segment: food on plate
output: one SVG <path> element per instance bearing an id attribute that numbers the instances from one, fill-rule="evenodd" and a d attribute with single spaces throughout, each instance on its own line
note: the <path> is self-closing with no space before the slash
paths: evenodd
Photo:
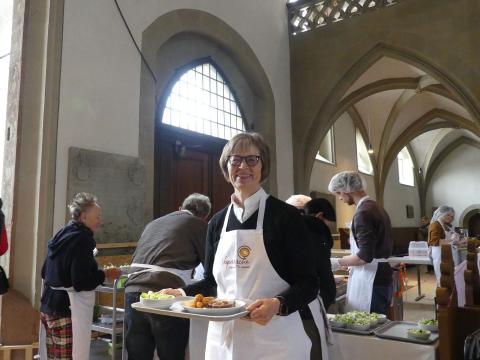
<path id="1" fill-rule="evenodd" d="M 175 298 L 175 296 L 173 295 L 161 294 L 159 290 L 159 292 L 148 291 L 148 293 L 141 293 L 140 297 L 141 299 L 158 300 L 170 300 Z"/>
<path id="2" fill-rule="evenodd" d="M 430 336 L 431 332 L 428 330 L 421 329 L 417 328 L 409 328 L 407 331 L 407 335 L 414 338 L 423 340 L 427 340 Z"/>
<path id="3" fill-rule="evenodd" d="M 387 320 L 386 315 L 377 313 L 372 312 L 374 313 L 370 313 L 370 316 L 376 319 L 378 324 L 382 324 L 386 322 Z"/>
<path id="4" fill-rule="evenodd" d="M 201 294 L 196 294 L 193 300 L 186 302 L 186 305 L 193 308 L 229 308 L 234 307 L 236 301 L 232 300 L 221 300 L 214 297 L 206 297 Z"/>

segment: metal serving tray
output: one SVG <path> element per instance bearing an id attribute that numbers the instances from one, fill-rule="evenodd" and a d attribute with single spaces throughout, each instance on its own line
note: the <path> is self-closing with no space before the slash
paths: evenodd
<path id="1" fill-rule="evenodd" d="M 367 330 L 359 330 L 351 329 L 343 327 L 338 327 L 334 326 L 330 321 L 330 325 L 333 331 L 337 332 L 348 333 L 359 335 L 373 335 L 375 331 L 376 330 L 384 326 L 391 321 L 387 319 L 386 322 L 375 326 Z M 331 314 L 327 314 L 327 318 L 331 319 L 335 316 Z"/>
<path id="2" fill-rule="evenodd" d="M 244 317 L 248 316 L 249 312 L 247 311 L 243 311 L 230 315 L 206 315 L 190 313 L 183 310 L 183 308 L 177 303 L 173 304 L 170 309 L 159 309 L 146 306 L 139 302 L 137 302 L 132 304 L 132 308 L 136 309 L 138 311 L 155 314 L 174 317 L 193 319 L 201 320 L 216 321 L 222 322 Z"/>
<path id="3" fill-rule="evenodd" d="M 420 344 L 429 344 L 433 343 L 438 340 L 439 336 L 438 333 L 431 332 L 430 336 L 427 340 L 423 340 L 415 338 L 409 337 L 407 333 L 408 329 L 413 328 L 418 328 L 418 324 L 413 322 L 399 321 L 393 321 L 381 327 L 376 329 L 374 332 L 377 337 L 390 339 L 408 342 Z"/>

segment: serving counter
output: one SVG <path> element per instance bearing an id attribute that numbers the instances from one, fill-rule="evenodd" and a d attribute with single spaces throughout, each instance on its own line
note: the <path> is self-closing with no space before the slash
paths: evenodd
<path id="1" fill-rule="evenodd" d="M 334 332 L 335 345 L 333 347 L 331 353 L 331 360 L 373 360 L 377 359 L 400 360 L 410 359 L 421 360 L 436 360 L 438 349 L 438 341 L 430 345 L 418 344 L 380 338 L 373 336 L 363 336 L 344 333 Z"/>

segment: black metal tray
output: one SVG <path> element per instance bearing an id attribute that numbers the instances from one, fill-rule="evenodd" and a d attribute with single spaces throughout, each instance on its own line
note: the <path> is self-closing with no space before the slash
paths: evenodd
<path id="1" fill-rule="evenodd" d="M 374 332 L 377 337 L 390 339 L 408 342 L 420 344 L 431 344 L 438 340 L 439 336 L 438 333 L 431 332 L 430 336 L 427 340 L 423 340 L 415 338 L 409 337 L 407 333 L 408 329 L 413 328 L 418 328 L 418 324 L 413 322 L 399 321 L 392 321 L 374 330 Z"/>

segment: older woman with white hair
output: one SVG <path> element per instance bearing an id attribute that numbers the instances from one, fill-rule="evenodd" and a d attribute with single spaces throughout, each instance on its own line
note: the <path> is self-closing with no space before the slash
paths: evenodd
<path id="1" fill-rule="evenodd" d="M 40 339 L 40 351 L 44 358 L 53 359 L 66 359 L 85 360 L 89 359 L 91 328 L 95 295 L 93 290 L 107 278 L 113 278 L 119 275 L 119 269 L 110 269 L 106 271 L 99 269 L 93 254 L 96 245 L 93 235 L 101 223 L 101 209 L 94 195 L 86 193 L 78 193 L 69 205 L 71 219 L 48 243 L 48 252 L 42 270 L 42 276 L 44 283 L 40 312 L 42 325 L 45 332 L 45 339 Z M 45 350 L 44 340 L 46 344 L 46 355 Z"/>
<path id="2" fill-rule="evenodd" d="M 454 209 L 449 206 L 443 205 L 437 208 L 432 216 L 428 231 L 428 243 L 431 257 L 437 282 L 437 287 L 440 286 L 440 281 L 441 273 L 440 269 L 441 255 L 441 246 L 447 244 L 453 245 L 454 246 L 458 244 L 459 240 L 459 235 L 454 230 L 452 225 L 455 215 Z M 456 260 L 455 254 L 452 254 Z"/>

